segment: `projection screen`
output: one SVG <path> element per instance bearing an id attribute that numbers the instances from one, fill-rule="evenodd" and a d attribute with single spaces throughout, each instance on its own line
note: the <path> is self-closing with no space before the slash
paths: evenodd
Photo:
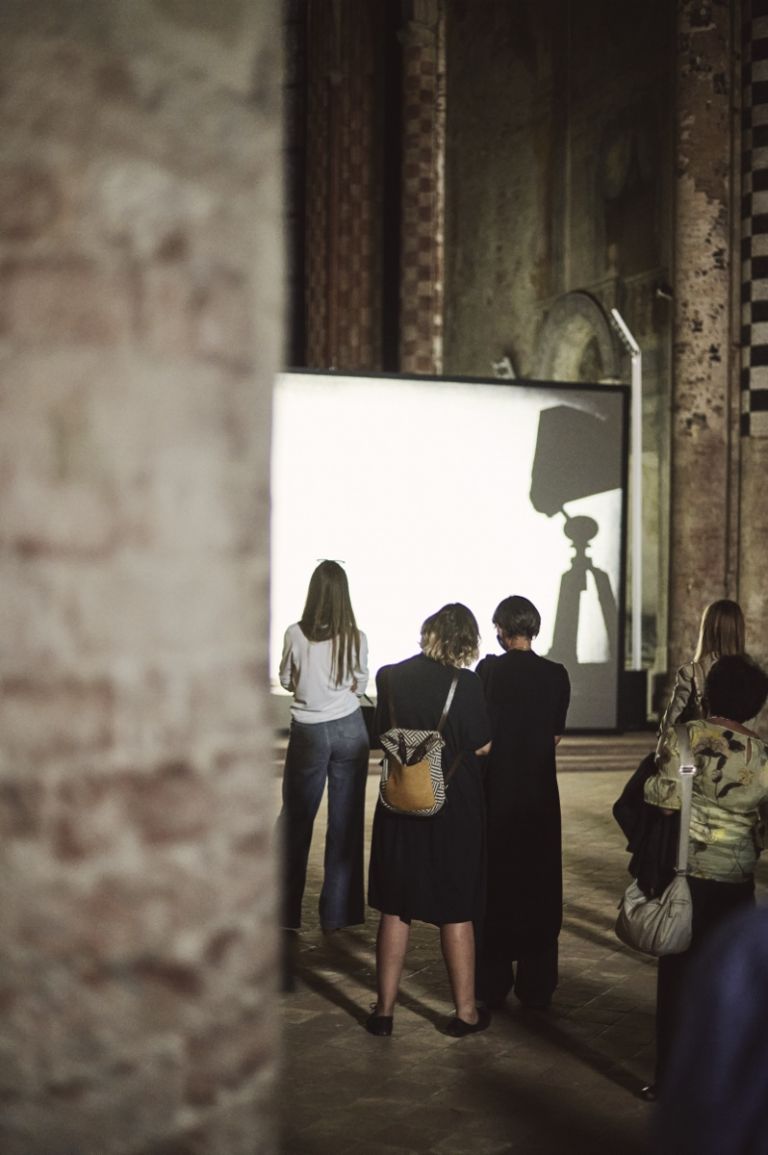
<path id="1" fill-rule="evenodd" d="M 481 654 L 498 650 L 491 616 L 500 599 L 514 593 L 530 597 L 541 613 L 542 627 L 533 649 L 567 666 L 573 687 L 568 729 L 615 729 L 617 721 L 619 672 L 623 669 L 623 612 L 628 392 L 627 387 L 301 372 L 281 374 L 275 392 L 272 475 L 272 615 L 270 668 L 275 691 L 284 630 L 300 618 L 311 571 L 323 557 L 340 560 L 346 569 L 358 625 L 368 634 L 372 693 L 376 669 L 417 653 L 421 621 L 446 602 L 463 601 L 476 614 L 482 635 Z"/>

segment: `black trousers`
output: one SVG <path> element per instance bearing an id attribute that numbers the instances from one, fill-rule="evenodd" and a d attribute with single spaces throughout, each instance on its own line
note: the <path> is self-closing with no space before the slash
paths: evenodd
<path id="1" fill-rule="evenodd" d="M 477 989 L 478 999 L 490 1007 L 500 1006 L 512 990 L 522 1005 L 541 1008 L 548 1005 L 557 986 L 558 980 L 558 941 L 555 937 L 549 944 L 534 950 L 512 950 L 497 942 L 481 942 L 477 971 Z"/>
<path id="2" fill-rule="evenodd" d="M 656 1085 L 661 1086 L 676 1030 L 679 1004 L 689 965 L 713 930 L 734 910 L 745 905 L 754 905 L 754 878 L 742 883 L 730 883 L 689 877 L 692 905 L 692 941 L 689 950 L 682 954 L 665 956 L 659 959 L 657 979 L 656 1030 Z"/>

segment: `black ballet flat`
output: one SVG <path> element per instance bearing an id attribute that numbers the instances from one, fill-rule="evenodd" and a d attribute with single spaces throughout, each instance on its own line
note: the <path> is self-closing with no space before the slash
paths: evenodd
<path id="1" fill-rule="evenodd" d="M 457 1017 L 455 1017 L 449 1020 L 446 1028 L 446 1034 L 455 1038 L 462 1038 L 477 1033 L 486 1029 L 490 1025 L 491 1019 L 490 1011 L 484 1007 L 478 1007 L 478 1019 L 476 1023 L 469 1023 Z"/>
<path id="2" fill-rule="evenodd" d="M 651 1083 L 642 1087 L 639 1093 L 639 1097 L 646 1102 L 657 1102 L 658 1094 L 656 1084 Z"/>
<path id="3" fill-rule="evenodd" d="M 388 1037 L 392 1035 L 393 1029 L 393 1016 L 386 1016 L 378 1015 L 375 1011 L 369 1015 L 364 1024 L 366 1031 L 375 1036 L 382 1037 Z"/>

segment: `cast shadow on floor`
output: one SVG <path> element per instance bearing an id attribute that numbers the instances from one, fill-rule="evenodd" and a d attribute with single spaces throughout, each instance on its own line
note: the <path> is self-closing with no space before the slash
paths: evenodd
<path id="1" fill-rule="evenodd" d="M 362 1026 L 376 1002 L 375 969 L 370 950 L 362 941 L 334 935 L 320 948 L 295 950 L 292 957 L 285 963 L 289 989 L 291 980 L 300 982 L 326 1000 L 337 1006 Z M 398 1005 L 423 1018 L 439 1029 L 445 1022 L 446 1014 L 438 1012 L 401 988 Z M 368 990 L 364 1005 L 360 1005 L 346 993 L 339 981 L 341 977 L 352 980 Z"/>
<path id="2" fill-rule="evenodd" d="M 549 1044 L 585 1065 L 634 1096 L 638 1094 L 644 1082 L 623 1066 L 620 1060 L 603 1052 L 591 1042 L 576 1037 L 567 1030 L 569 1020 L 566 1012 L 560 1016 L 555 1003 L 555 1009 L 545 1012 L 535 1011 L 509 1005 L 494 1013 L 494 1023 L 498 1028 L 502 1027 L 505 1020 L 538 1040 Z"/>
<path id="3" fill-rule="evenodd" d="M 326 944 L 319 948 L 308 948 L 297 952 L 293 969 L 294 980 L 301 983 L 325 1001 L 336 1006 L 362 1028 L 375 1002 L 375 970 L 370 951 L 363 942 L 347 941 L 334 938 L 332 945 Z M 562 1051 L 631 1094 L 637 1095 L 644 1081 L 623 1066 L 620 1060 L 600 1049 L 599 1041 L 581 1039 L 572 1032 L 580 1026 L 570 1015 L 567 1005 L 558 1006 L 556 999 L 553 1009 L 547 1012 L 530 1011 L 517 1005 L 511 996 L 509 1002 L 494 1014 L 491 1031 L 521 1031 Z M 430 1023 L 438 1030 L 442 1030 L 446 1020 L 446 1011 L 438 1011 L 409 991 L 401 989 L 398 1005 Z M 362 1004 L 348 994 L 344 984 L 350 980 L 361 989 Z M 409 982 L 413 984 L 418 975 L 411 975 Z"/>

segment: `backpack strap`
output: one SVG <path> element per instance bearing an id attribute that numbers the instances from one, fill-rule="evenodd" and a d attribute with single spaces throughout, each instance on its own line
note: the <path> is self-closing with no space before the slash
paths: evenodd
<path id="1" fill-rule="evenodd" d="M 387 695 L 389 718 L 389 726 L 395 729 L 397 725 L 396 720 L 390 673 L 388 670 L 387 677 Z"/>
<path id="2" fill-rule="evenodd" d="M 459 678 L 458 670 L 454 675 L 448 693 L 437 728 L 437 732 L 441 735 L 455 694 Z M 388 674 L 387 679 L 387 691 L 389 715 L 390 727 L 397 728 L 391 680 Z"/>
<path id="3" fill-rule="evenodd" d="M 447 787 L 452 777 L 458 768 L 463 758 L 463 751 L 459 751 L 455 757 L 448 771 L 444 776 L 444 786 Z"/>
<path id="4" fill-rule="evenodd" d="M 448 693 L 441 717 L 436 731 L 441 734 L 447 718 L 457 687 L 459 676 L 458 670 L 454 675 Z"/>
<path id="5" fill-rule="evenodd" d="M 438 733 L 442 734 L 443 728 L 456 691 L 460 673 L 456 672 L 452 681 L 438 727 Z M 456 755 L 448 771 L 444 776 L 444 785 L 446 789 L 450 781 L 460 764 L 463 756 L 463 751 L 459 750 Z"/>

